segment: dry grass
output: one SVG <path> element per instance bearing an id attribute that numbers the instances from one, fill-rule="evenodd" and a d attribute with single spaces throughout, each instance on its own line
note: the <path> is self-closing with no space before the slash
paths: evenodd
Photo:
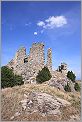
<path id="1" fill-rule="evenodd" d="M 24 92 L 25 92 L 29 91 L 27 92 L 36 91 L 40 92 L 38 91 L 43 92 L 44 92 L 54 96 L 57 96 L 66 100 L 70 100 L 71 98 L 68 93 L 62 91 L 56 88 L 50 86 L 46 84 L 30 85 L 32 84 L 28 85 L 21 86 L 21 87 Z"/>
<path id="2" fill-rule="evenodd" d="M 62 116 L 61 120 L 65 120 L 66 121 L 70 119 L 70 116 L 75 115 L 79 115 L 77 108 L 76 110 L 75 107 L 71 106 L 69 107 L 62 107 L 61 110 Z"/>
<path id="3" fill-rule="evenodd" d="M 61 120 L 61 117 L 60 117 L 56 115 L 46 115 L 48 116 L 44 115 L 44 116 L 39 113 L 35 112 L 37 113 L 24 114 L 23 114 L 19 116 L 14 118 L 14 121 L 19 120 L 17 121 L 22 121 L 20 120 L 25 121 L 54 121 Z"/>
<path id="4" fill-rule="evenodd" d="M 12 88 L 10 88 L 2 89 L 1 95 L 2 93 L 1 100 L 1 107 L 2 105 L 1 114 L 2 120 L 6 120 L 9 121 L 11 116 L 12 116 L 18 111 L 22 112 L 20 102 L 23 98 L 25 93 L 27 94 L 34 91 L 40 92 L 44 92 L 49 94 L 53 96 L 57 96 L 63 99 L 67 100 L 71 102 L 72 106 L 68 108 L 61 108 L 62 113 L 62 117 L 55 116 L 53 115 L 43 116 L 38 113 L 33 113 L 29 115 L 28 115 L 24 113 L 24 114 L 19 116 L 19 117 L 14 118 L 14 120 L 19 120 L 20 122 L 21 118 L 23 120 L 27 120 L 31 121 L 29 120 L 38 121 L 48 121 L 46 120 L 50 121 L 58 120 L 62 119 L 60 120 L 66 120 L 68 119 L 70 115 L 75 114 L 79 114 L 80 112 L 80 93 L 67 93 L 57 89 L 58 88 L 55 88 L 51 87 L 46 84 L 36 84 L 38 85 L 34 84 L 35 85 L 31 84 L 26 84 L 28 85 L 16 86 Z"/>

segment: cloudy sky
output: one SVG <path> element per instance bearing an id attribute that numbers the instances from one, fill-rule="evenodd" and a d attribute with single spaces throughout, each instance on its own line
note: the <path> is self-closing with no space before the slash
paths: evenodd
<path id="1" fill-rule="evenodd" d="M 29 53 L 29 49 L 31 46 L 33 42 L 43 42 L 45 45 L 45 58 L 47 54 L 47 50 L 49 47 L 52 48 L 53 69 L 57 69 L 61 62 L 64 62 L 68 64 L 68 70 L 73 70 L 77 77 L 77 79 L 80 79 L 81 75 L 81 63 L 80 59 L 81 55 L 80 44 L 81 39 L 80 36 L 81 35 L 80 28 L 80 11 L 81 7 L 80 6 L 80 2 L 33 2 L 17 2 L 13 1 L 15 2 L 2 2 L 1 9 L 2 23 L 2 65 L 6 65 L 14 56 L 16 51 L 22 46 L 26 47 L 27 51 L 27 55 Z"/>

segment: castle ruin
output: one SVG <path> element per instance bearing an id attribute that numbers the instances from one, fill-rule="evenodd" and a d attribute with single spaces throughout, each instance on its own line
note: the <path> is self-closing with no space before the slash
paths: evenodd
<path id="1" fill-rule="evenodd" d="M 7 65 L 8 67 L 13 69 L 14 73 L 19 74 L 17 75 L 22 75 L 24 82 L 25 83 L 35 83 L 36 81 L 36 75 L 38 74 L 39 70 L 40 70 L 45 66 L 47 66 L 51 73 L 53 74 L 52 65 L 52 49 L 50 48 L 48 49 L 47 54 L 47 61 L 45 64 L 45 57 L 44 48 L 44 44 L 42 43 L 33 43 L 31 48 L 30 49 L 29 55 L 26 54 L 26 48 L 24 47 L 21 48 L 17 51 L 15 56 L 14 59 L 11 60 Z M 62 74 L 66 75 L 67 71 L 67 64 L 63 63 L 61 65 L 56 73 L 61 71 L 60 70 L 60 68 L 62 72 L 60 73 L 62 73 L 61 75 L 62 77 Z"/>
<path id="2" fill-rule="evenodd" d="M 66 75 L 67 73 L 67 64 L 65 63 L 61 63 L 61 66 L 58 67 L 57 71 L 59 71 L 64 74 Z"/>

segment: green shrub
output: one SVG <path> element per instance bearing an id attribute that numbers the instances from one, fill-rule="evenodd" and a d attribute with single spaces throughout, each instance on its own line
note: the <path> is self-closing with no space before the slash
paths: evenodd
<path id="1" fill-rule="evenodd" d="M 52 77 L 50 72 L 48 68 L 46 67 L 45 67 L 40 71 L 39 72 L 37 76 L 36 75 L 36 80 L 38 83 L 42 83 L 51 79 L 51 77 Z"/>
<path id="2" fill-rule="evenodd" d="M 67 76 L 72 82 L 75 82 L 75 78 L 76 78 L 75 74 L 71 71 L 68 71 Z"/>
<path id="3" fill-rule="evenodd" d="M 20 85 L 24 84 L 23 78 L 21 76 L 17 75 L 14 76 L 14 81 L 16 84 L 14 85 Z"/>
<path id="4" fill-rule="evenodd" d="M 80 87 L 78 83 L 75 83 L 74 88 L 76 91 L 80 91 Z"/>
<path id="5" fill-rule="evenodd" d="M 13 70 L 8 68 L 7 66 L 3 66 L 2 68 L 1 66 L 1 88 L 12 87 L 16 85 L 20 85 L 24 84 L 22 77 L 23 76 L 14 75 Z"/>
<path id="6" fill-rule="evenodd" d="M 66 86 L 65 84 L 64 90 L 68 92 L 71 92 L 71 88 L 69 84 L 68 85 L 68 81 Z"/>

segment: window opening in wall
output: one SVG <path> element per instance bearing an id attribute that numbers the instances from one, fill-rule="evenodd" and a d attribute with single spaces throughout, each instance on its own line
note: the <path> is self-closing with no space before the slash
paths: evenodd
<path id="1" fill-rule="evenodd" d="M 24 63 L 27 63 L 28 62 L 28 58 L 25 58 L 24 61 Z"/>
<path id="2" fill-rule="evenodd" d="M 12 70 L 15 68 L 11 67 Z"/>

